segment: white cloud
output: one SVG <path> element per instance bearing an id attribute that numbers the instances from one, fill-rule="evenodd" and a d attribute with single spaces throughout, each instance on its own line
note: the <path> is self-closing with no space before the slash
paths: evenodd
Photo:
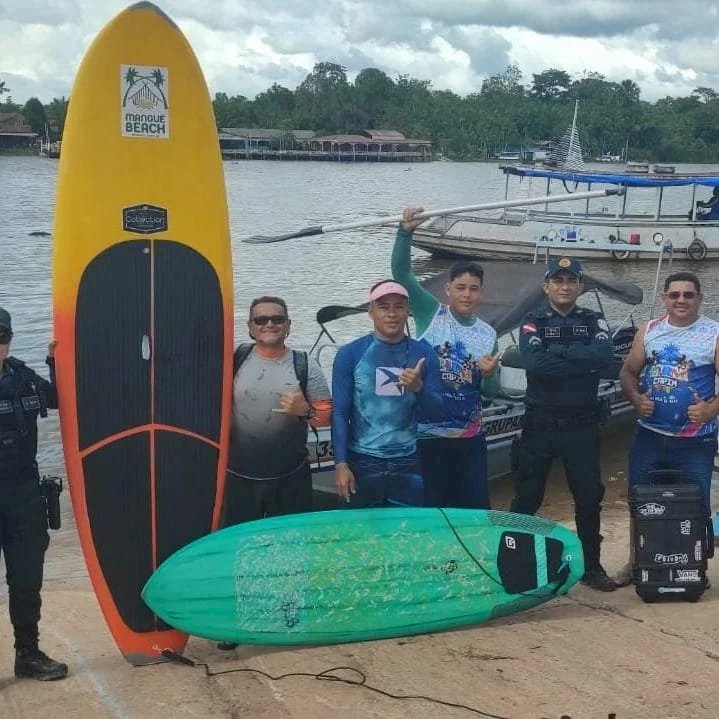
<path id="1" fill-rule="evenodd" d="M 613 80 L 633 79 L 641 86 L 643 99 L 652 100 L 668 94 L 687 95 L 696 84 L 719 86 L 716 62 L 719 46 L 719 12 L 715 3 L 684 0 L 679 13 L 675 0 L 502 0 L 392 0 L 328 0 L 321 4 L 307 0 L 220 0 L 202 4 L 194 0 L 167 0 L 161 6 L 185 32 L 200 61 L 212 91 L 251 97 L 277 82 L 293 89 L 318 61 L 329 60 L 346 66 L 351 77 L 363 67 L 376 66 L 391 75 L 404 74 L 432 82 L 434 89 L 448 89 L 461 94 L 478 90 L 484 77 L 501 71 L 509 62 L 518 64 L 528 84 L 533 74 L 555 66 L 575 75 L 594 70 Z M 47 103 L 53 96 L 69 95 L 74 74 L 89 43 L 105 23 L 126 6 L 128 0 L 5 0 L 0 3 L 0 75 L 20 103 L 35 95 Z"/>

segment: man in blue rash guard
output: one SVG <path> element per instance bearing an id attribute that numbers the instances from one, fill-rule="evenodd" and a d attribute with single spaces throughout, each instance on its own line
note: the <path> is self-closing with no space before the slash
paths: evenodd
<path id="1" fill-rule="evenodd" d="M 417 411 L 420 407 L 424 416 L 440 418 L 444 411 L 438 358 L 429 346 L 407 336 L 405 330 L 409 312 L 407 290 L 397 282 L 386 280 L 375 285 L 370 292 L 369 314 L 374 324 L 374 331 L 342 347 L 335 358 L 332 385 L 333 400 L 332 439 L 336 462 L 336 491 L 351 508 L 390 505 L 423 505 L 423 488 L 416 455 Z"/>

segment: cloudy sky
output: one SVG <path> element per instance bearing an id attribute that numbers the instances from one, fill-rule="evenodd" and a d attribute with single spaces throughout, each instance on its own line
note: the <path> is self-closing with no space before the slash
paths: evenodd
<path id="1" fill-rule="evenodd" d="M 183 29 L 199 58 L 212 93 L 241 94 L 251 98 L 275 82 L 294 89 L 318 61 L 328 60 L 345 65 L 351 78 L 364 67 L 378 67 L 394 77 L 400 73 L 431 81 L 434 89 L 450 89 L 462 95 L 479 90 L 484 77 L 501 71 L 510 63 L 518 64 L 528 85 L 532 74 L 554 66 L 579 77 L 585 71 L 600 72 L 612 80 L 634 79 L 642 89 L 642 98 L 651 101 L 666 95 L 688 95 L 695 86 L 719 87 L 719 0 L 464 0 L 166 0 L 158 3 Z M 121 0 L 0 0 L 0 75 L 17 103 L 36 95 L 44 102 L 70 93 L 73 76 L 83 54 L 98 30 L 128 3 Z"/>

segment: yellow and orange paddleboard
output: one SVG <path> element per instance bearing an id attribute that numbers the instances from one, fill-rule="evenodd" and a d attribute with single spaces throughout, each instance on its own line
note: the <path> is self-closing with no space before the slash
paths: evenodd
<path id="1" fill-rule="evenodd" d="M 95 39 L 78 70 L 65 125 L 59 171 L 54 238 L 53 295 L 62 436 L 76 523 L 92 583 L 110 630 L 124 656 L 135 665 L 162 661 L 161 650 L 183 651 L 187 636 L 163 624 L 142 601 L 140 591 L 156 567 L 177 549 L 218 527 L 228 446 L 231 401 L 233 322 L 231 251 L 223 171 L 211 102 L 197 59 L 179 28 L 156 6 L 143 1 L 118 14 Z"/>

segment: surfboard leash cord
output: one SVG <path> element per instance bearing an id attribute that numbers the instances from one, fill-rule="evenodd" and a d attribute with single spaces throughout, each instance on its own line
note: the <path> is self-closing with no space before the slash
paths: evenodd
<path id="1" fill-rule="evenodd" d="M 504 586 L 500 580 L 494 577 L 476 556 L 471 551 L 459 534 L 452 522 L 451 522 L 444 509 L 438 508 L 439 511 L 458 542 L 467 555 L 485 576 L 504 590 Z M 547 595 L 543 595 L 536 592 L 515 592 L 519 596 L 525 596 L 540 599 L 556 595 L 564 584 L 569 576 L 569 565 L 565 559 L 561 565 L 555 576 L 550 580 L 558 584 L 551 589 Z"/>
<path id="2" fill-rule="evenodd" d="M 487 719 L 513 719 L 506 716 L 494 714 L 464 704 L 451 702 L 424 695 L 411 695 L 395 694 L 368 684 L 366 675 L 357 668 L 345 666 L 338 666 L 330 668 L 318 673 L 302 672 L 292 672 L 279 675 L 272 675 L 262 670 L 248 667 L 243 667 L 221 670 L 212 670 L 207 663 L 194 660 L 169 649 L 165 649 L 160 653 L 169 660 L 180 663 L 190 667 L 204 669 L 206 677 L 212 677 L 234 673 L 251 673 L 260 675 L 272 681 L 278 681 L 290 678 L 301 677 L 324 681 L 337 682 L 363 688 L 371 692 L 396 700 L 406 700 L 423 701 L 452 708 L 461 709 Z M 353 676 L 343 676 L 338 672 L 346 672 Z"/>

